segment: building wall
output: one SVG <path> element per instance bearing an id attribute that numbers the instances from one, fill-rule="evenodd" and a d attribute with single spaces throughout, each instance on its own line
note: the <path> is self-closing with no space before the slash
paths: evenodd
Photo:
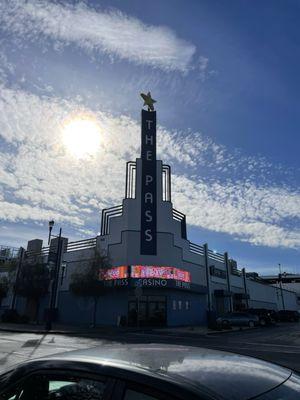
<path id="1" fill-rule="evenodd" d="M 173 292 L 168 295 L 167 302 L 167 314 L 168 318 L 167 323 L 168 326 L 191 325 L 205 325 L 207 321 L 207 305 L 206 296 L 192 293 L 184 292 Z"/>
<path id="2" fill-rule="evenodd" d="M 297 296 L 294 292 L 285 290 L 283 290 L 284 301 L 284 305 L 285 309 L 290 310 L 296 310 L 300 309 L 299 304 L 297 300 Z M 282 300 L 279 299 L 278 304 L 278 308 L 281 309 L 282 309 L 281 304 L 282 306 Z M 278 289 L 277 292 L 278 294 Z M 279 306 L 280 303 L 280 308 Z M 280 296 L 281 298 L 281 295 Z"/>
<path id="3" fill-rule="evenodd" d="M 74 296 L 73 294 L 68 291 L 62 291 L 59 295 L 59 319 L 61 323 L 84 325 L 90 325 L 93 320 L 94 302 L 93 298 L 87 298 Z M 117 325 L 118 316 L 125 315 L 127 316 L 128 304 L 126 295 L 120 291 L 114 291 L 111 295 L 107 295 L 100 297 L 97 306 L 96 323 L 99 325 Z"/>
<path id="4" fill-rule="evenodd" d="M 280 289 L 270 285 L 265 284 L 255 281 L 248 279 L 247 284 L 250 296 L 250 306 L 258 308 L 262 307 L 280 310 L 283 309 L 282 299 Z M 283 290 L 282 293 L 283 293 L 285 308 L 292 310 L 298 310 L 297 297 L 295 293 L 287 290 Z"/>
<path id="5" fill-rule="evenodd" d="M 167 315 L 167 326 L 190 325 L 202 325 L 206 324 L 206 315 L 207 311 L 206 300 L 206 296 L 194 293 L 180 291 L 164 290 L 158 290 L 144 291 L 144 295 L 157 295 L 166 297 Z M 88 325 L 92 324 L 94 306 L 94 302 L 92 298 L 86 298 L 74 296 L 69 291 L 61 291 L 59 295 L 59 320 L 61 323 L 72 324 Z M 117 325 L 120 316 L 125 316 L 127 319 L 128 309 L 128 302 L 133 296 L 135 292 L 129 292 L 120 289 L 99 298 L 97 309 L 96 323 L 99 325 Z M 176 306 L 174 310 L 174 301 Z"/>

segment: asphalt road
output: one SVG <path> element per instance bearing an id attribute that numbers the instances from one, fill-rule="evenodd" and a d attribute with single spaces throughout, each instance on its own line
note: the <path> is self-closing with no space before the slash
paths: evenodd
<path id="1" fill-rule="evenodd" d="M 300 373 L 300 323 L 291 324 L 289 323 L 274 327 L 260 328 L 249 330 L 207 335 L 196 335 L 192 333 L 178 334 L 178 332 L 164 333 L 157 331 L 131 332 L 123 333 L 113 335 L 98 334 L 93 337 L 88 337 L 51 334 L 44 335 L 40 334 L 17 333 L 9 332 L 0 332 L 0 372 L 12 365 L 28 359 L 39 357 L 51 354 L 80 349 L 103 346 L 114 342 L 129 343 L 164 343 L 197 346 L 229 351 L 256 357 L 271 361 L 299 371 Z"/>

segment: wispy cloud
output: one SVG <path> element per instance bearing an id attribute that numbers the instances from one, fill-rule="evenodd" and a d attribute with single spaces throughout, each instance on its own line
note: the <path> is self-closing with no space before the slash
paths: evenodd
<path id="1" fill-rule="evenodd" d="M 2 221 L 47 221 L 52 217 L 73 226 L 78 231 L 95 229 L 95 235 L 100 224 L 100 208 L 119 204 L 124 195 L 125 162 L 139 156 L 140 123 L 126 116 L 117 117 L 103 112 L 93 113 L 72 100 L 36 96 L 27 92 L 2 86 L 0 100 L 0 139 L 2 143 L 0 155 L 0 205 Z M 188 224 L 231 235 L 235 239 L 262 246 L 300 248 L 300 233 L 297 227 L 300 216 L 300 194 L 298 189 L 291 186 L 281 186 L 265 179 L 256 179 L 261 172 L 265 176 L 270 171 L 281 173 L 282 168 L 273 166 L 264 159 L 244 157 L 238 152 L 230 152 L 199 133 L 182 134 L 176 131 L 172 132 L 160 127 L 158 135 L 159 154 L 165 161 L 176 166 L 173 170 L 173 198 L 175 207 L 186 213 Z M 62 145 L 62 125 L 66 118 L 81 112 L 94 116 L 102 130 L 103 145 L 96 155 L 85 160 L 71 158 Z M 199 165 L 203 174 L 199 175 Z"/>
<path id="2" fill-rule="evenodd" d="M 278 187 L 266 186 L 257 186 L 253 183 L 238 182 L 234 183 L 222 183 L 217 181 L 208 183 L 201 179 L 196 180 L 183 176 L 174 175 L 173 180 L 173 197 L 176 207 L 187 214 L 187 222 L 192 225 L 218 232 L 227 233 L 236 239 L 256 245 L 260 245 L 272 247 L 300 248 L 300 231 L 297 227 L 300 219 L 300 192 L 296 190 L 289 190 Z M 291 226 L 290 221 L 294 221 Z"/>
<path id="3" fill-rule="evenodd" d="M 4 83 L 7 79 L 8 75 L 14 72 L 15 68 L 15 67 L 11 62 L 10 63 L 6 54 L 3 50 L 2 47 L 4 47 L 4 40 L 1 40 L 0 38 L 0 83 Z"/>
<path id="4" fill-rule="evenodd" d="M 6 30 L 21 38 L 37 41 L 45 38 L 49 38 L 54 41 L 54 46 L 59 49 L 67 45 L 76 45 L 90 54 L 104 54 L 121 59 L 158 68 L 165 71 L 178 71 L 185 72 L 194 67 L 194 61 L 196 50 L 194 45 L 178 37 L 175 32 L 167 27 L 148 25 L 137 19 L 118 11 L 103 12 L 88 6 L 82 2 L 73 5 L 66 3 L 62 4 L 57 2 L 30 0 L 3 0 L 0 5 L 0 16 L 1 28 Z M 201 56 L 199 65 L 202 75 L 207 67 L 207 59 Z"/>

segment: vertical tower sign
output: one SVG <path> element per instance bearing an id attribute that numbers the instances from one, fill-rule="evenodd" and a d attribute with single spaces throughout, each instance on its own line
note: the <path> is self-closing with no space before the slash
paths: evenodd
<path id="1" fill-rule="evenodd" d="M 157 194 L 156 171 L 156 111 L 146 111 L 142 109 L 141 143 L 141 148 L 142 170 L 141 176 L 142 180 L 141 189 L 141 222 L 140 245 L 140 253 L 144 255 L 156 255 L 157 251 L 157 239 L 156 235 L 157 225 Z"/>

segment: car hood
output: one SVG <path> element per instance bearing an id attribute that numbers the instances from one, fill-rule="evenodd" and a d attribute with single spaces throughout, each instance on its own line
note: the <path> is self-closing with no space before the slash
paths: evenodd
<path id="1" fill-rule="evenodd" d="M 109 345 L 83 350 L 67 352 L 60 356 L 56 355 L 52 357 L 77 360 L 87 360 L 100 363 L 111 362 L 130 367 L 139 368 L 178 379 L 188 380 L 195 385 L 203 385 L 225 399 L 235 400 L 245 400 L 265 392 L 281 384 L 291 376 L 290 370 L 259 359 L 221 351 L 187 346 L 165 345 L 159 344 L 125 345 Z"/>

